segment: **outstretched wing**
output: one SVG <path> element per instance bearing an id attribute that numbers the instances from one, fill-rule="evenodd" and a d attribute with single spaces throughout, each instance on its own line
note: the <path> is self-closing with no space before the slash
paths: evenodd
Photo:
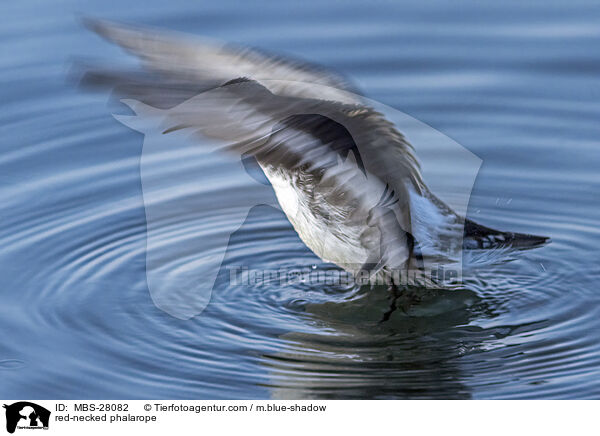
<path id="1" fill-rule="evenodd" d="M 310 97 L 325 97 L 332 100 L 357 103 L 361 100 L 351 83 L 341 75 L 328 69 L 306 62 L 267 54 L 257 50 L 205 38 L 193 38 L 188 35 L 179 35 L 174 33 L 86 18 L 85 24 L 92 30 L 109 41 L 118 45 L 141 60 L 144 68 L 160 75 L 164 84 L 185 84 L 198 86 L 203 83 L 221 84 L 239 77 L 248 77 L 267 85 L 272 92 L 283 95 Z"/>
<path id="2" fill-rule="evenodd" d="M 293 115 L 302 114 L 321 114 L 344 126 L 358 145 L 363 159 L 369 161 L 369 171 L 393 187 L 398 194 L 404 193 L 404 183 L 411 182 L 419 193 L 423 187 L 418 165 L 412 148 L 401 133 L 379 113 L 365 106 L 359 96 L 350 92 L 351 86 L 343 77 L 330 71 L 305 63 L 263 54 L 254 50 L 237 48 L 225 44 L 191 39 L 161 32 L 95 20 L 86 20 L 88 27 L 107 39 L 121 46 L 141 59 L 146 70 L 124 77 L 132 89 L 137 85 L 135 98 L 159 108 L 161 98 L 168 100 L 170 95 L 189 96 L 203 86 L 210 90 L 190 99 L 169 114 L 169 122 L 164 131 L 188 127 L 221 139 L 238 141 L 268 137 L 274 125 Z M 104 85 L 120 85 L 117 72 L 111 77 L 106 74 Z M 287 157 L 297 154 L 306 155 L 306 149 L 286 150 Z M 214 84 L 219 81 L 228 85 L 214 88 Z"/>

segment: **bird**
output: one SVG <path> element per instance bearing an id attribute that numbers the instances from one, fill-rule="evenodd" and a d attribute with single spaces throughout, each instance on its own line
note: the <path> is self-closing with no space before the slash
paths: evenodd
<path id="1" fill-rule="evenodd" d="M 548 237 L 492 229 L 458 214 L 430 190 L 422 176 L 415 150 L 406 137 L 382 114 L 369 105 L 361 92 L 344 76 L 321 66 L 264 52 L 260 50 L 143 27 L 87 18 L 83 23 L 92 31 L 138 58 L 142 64 L 134 69 L 90 67 L 81 82 L 91 86 L 109 87 L 138 113 L 145 111 L 159 121 L 163 135 L 184 130 L 195 136 L 220 140 L 219 151 L 255 161 L 271 184 L 281 208 L 304 244 L 320 258 L 367 280 L 382 279 L 391 288 L 395 300 L 400 290 L 396 273 L 452 261 L 464 250 L 529 249 L 548 243 Z M 391 310 L 383 317 L 387 320 L 396 305 L 392 302 Z"/>

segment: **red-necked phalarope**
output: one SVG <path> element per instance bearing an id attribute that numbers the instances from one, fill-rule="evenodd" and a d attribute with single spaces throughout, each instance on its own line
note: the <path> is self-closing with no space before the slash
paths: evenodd
<path id="1" fill-rule="evenodd" d="M 141 59 L 143 69 L 135 73 L 109 71 L 88 73 L 90 81 L 115 87 L 117 92 L 141 103 L 129 103 L 137 112 L 144 103 L 160 113 L 164 133 L 182 129 L 190 129 L 200 135 L 227 141 L 224 150 L 255 158 L 272 185 L 282 209 L 304 243 L 321 258 L 354 273 L 367 269 L 370 276 L 387 276 L 393 271 L 416 265 L 425 258 L 443 258 L 452 244 L 468 249 L 507 247 L 528 248 L 545 243 L 545 237 L 494 230 L 461 217 L 431 192 L 423 181 L 412 147 L 401 133 L 380 113 L 368 106 L 343 77 L 319 67 L 214 42 L 197 41 L 145 29 L 92 20 L 86 22 L 91 29 Z"/>

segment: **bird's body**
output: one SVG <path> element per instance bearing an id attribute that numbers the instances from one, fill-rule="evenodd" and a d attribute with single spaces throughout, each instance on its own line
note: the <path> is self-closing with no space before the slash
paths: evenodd
<path id="1" fill-rule="evenodd" d="M 411 145 L 384 116 L 368 106 L 339 75 L 301 63 L 225 46 L 190 41 L 151 31 L 95 21 L 88 23 L 93 30 L 143 59 L 144 73 L 93 73 L 91 82 L 112 85 L 120 93 L 157 108 L 165 133 L 187 128 L 196 134 L 225 141 L 224 151 L 253 157 L 258 162 L 273 187 L 281 208 L 304 243 L 321 258 L 354 273 L 368 268 L 370 276 L 384 276 L 411 265 L 417 254 L 429 259 L 442 259 L 458 248 L 485 248 L 499 244 L 528 247 L 543 243 L 547 238 L 492 230 L 461 217 L 429 191 L 423 180 Z"/>
<path id="2" fill-rule="evenodd" d="M 378 229 L 366 225 L 371 208 L 367 202 L 346 203 L 340 204 L 326 191 L 322 192 L 311 173 L 299 171 L 292 174 L 280 171 L 266 165 L 263 169 L 272 186 L 282 209 L 303 242 L 322 259 L 335 264 L 355 274 L 370 258 L 379 255 L 378 236 Z M 371 186 L 365 186 L 365 198 L 374 198 L 384 190 L 377 181 L 373 181 Z M 398 266 L 402 265 L 406 259 L 406 256 L 398 258 Z M 362 174 L 356 174 L 357 179 Z"/>

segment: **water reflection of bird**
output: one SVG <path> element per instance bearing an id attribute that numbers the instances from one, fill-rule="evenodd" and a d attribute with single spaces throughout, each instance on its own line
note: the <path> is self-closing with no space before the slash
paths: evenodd
<path id="1" fill-rule="evenodd" d="M 495 316 L 491 307 L 473 292 L 464 289 L 456 291 L 430 290 L 421 303 L 412 307 L 407 314 L 400 314 L 384 324 L 377 323 L 378 317 L 377 309 L 384 309 L 386 305 L 384 291 L 377 287 L 352 301 L 306 305 L 306 312 L 314 324 L 327 327 L 317 331 L 288 333 L 283 336 L 286 345 L 277 353 L 262 355 L 262 361 L 269 371 L 272 397 L 279 399 L 341 398 L 350 399 L 402 399 L 406 398 L 439 399 L 445 398 L 466 399 L 471 397 L 460 358 L 467 354 L 478 351 L 484 342 L 493 332 L 473 326 L 465 327 L 474 319 Z"/>
<path id="2" fill-rule="evenodd" d="M 137 71 L 93 70 L 86 74 L 86 83 L 114 87 L 116 93 L 130 98 L 129 104 L 138 115 L 143 112 L 160 118 L 163 133 L 186 129 L 196 134 L 224 142 L 223 150 L 255 158 L 271 183 L 281 207 L 304 243 L 321 258 L 356 274 L 367 269 L 369 278 L 393 276 L 393 272 L 416 265 L 417 252 L 426 259 L 442 259 L 449 256 L 450 248 L 481 249 L 503 247 L 528 248 L 544 243 L 548 238 L 495 230 L 461 217 L 432 193 L 423 181 L 412 147 L 403 135 L 381 114 L 369 107 L 343 77 L 318 67 L 249 50 L 201 40 L 197 41 L 149 30 L 93 20 L 87 22 L 88 27 L 141 59 L 143 68 Z M 398 288 L 392 279 L 392 289 Z"/>

